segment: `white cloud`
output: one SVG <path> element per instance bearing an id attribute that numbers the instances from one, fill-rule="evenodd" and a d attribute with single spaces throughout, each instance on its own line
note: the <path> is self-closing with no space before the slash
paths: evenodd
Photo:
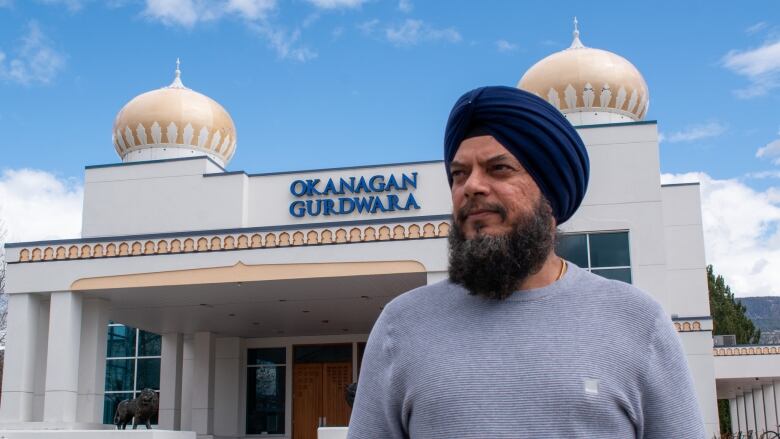
<path id="1" fill-rule="evenodd" d="M 453 28 L 447 28 L 441 29 L 432 27 L 421 20 L 415 19 L 407 19 L 399 26 L 386 28 L 385 33 L 386 39 L 390 42 L 398 46 L 414 45 L 426 41 L 442 41 L 455 43 L 460 42 L 462 38 L 459 32 Z"/>
<path id="2" fill-rule="evenodd" d="M 72 12 L 76 12 L 82 9 L 89 0 L 37 0 L 40 2 L 45 4 L 54 5 L 62 5 L 66 6 L 68 10 Z"/>
<path id="3" fill-rule="evenodd" d="M 759 48 L 741 51 L 733 50 L 727 53 L 722 60 L 723 65 L 734 72 L 747 78 L 750 82 L 748 87 L 735 90 L 737 96 L 743 98 L 749 98 L 763 95 L 780 86 L 780 38 L 775 41 L 769 41 Z"/>
<path id="4" fill-rule="evenodd" d="M 380 22 L 378 19 L 372 19 L 361 23 L 356 26 L 363 34 L 369 35 L 373 33 L 376 29 Z"/>
<path id="5" fill-rule="evenodd" d="M 8 234 L 6 238 L 7 242 L 70 238 L 79 237 L 81 229 L 83 194 L 83 188 L 74 180 L 59 178 L 52 174 L 41 170 L 25 169 L 13 170 L 7 169 L 0 173 L 0 222 L 4 223 Z"/>
<path id="6" fill-rule="evenodd" d="M 662 174 L 661 179 L 663 184 L 699 181 L 701 186 L 702 215 L 707 263 L 712 264 L 716 272 L 723 275 L 736 295 L 742 297 L 747 296 L 780 295 L 780 188 L 770 188 L 762 192 L 753 189 L 736 179 L 717 180 L 700 171 L 682 174 Z"/>
<path id="7" fill-rule="evenodd" d="M 276 0 L 228 0 L 226 8 L 227 12 L 236 13 L 245 18 L 251 20 L 255 20 L 265 18 L 269 12 L 273 11 L 276 7 Z"/>
<path id="8" fill-rule="evenodd" d="M 766 171 L 752 172 L 745 175 L 747 178 L 758 179 L 780 179 L 780 170 L 775 170 L 771 171 Z"/>
<path id="9" fill-rule="evenodd" d="M 754 34 L 758 32 L 759 32 L 767 27 L 767 23 L 762 21 L 763 22 L 754 23 L 756 24 L 752 25 L 746 29 L 745 30 L 746 33 L 750 34 Z"/>
<path id="10" fill-rule="evenodd" d="M 515 44 L 503 39 L 502 39 L 495 41 L 496 48 L 497 48 L 499 52 L 509 52 L 514 51 L 518 48 L 517 44 Z"/>
<path id="11" fill-rule="evenodd" d="M 273 26 L 267 23 L 254 24 L 252 28 L 266 39 L 269 45 L 276 53 L 280 59 L 291 60 L 299 62 L 306 62 L 316 58 L 319 54 L 305 46 L 297 45 L 300 38 L 300 30 L 296 29 L 292 31 L 282 28 Z"/>
<path id="12" fill-rule="evenodd" d="M 214 2 L 205 0 L 146 0 L 146 7 L 143 13 L 151 19 L 157 20 L 169 26 L 180 26 L 190 28 L 199 22 L 211 21 L 219 18 L 222 14 L 223 10 L 217 6 Z"/>
<path id="13" fill-rule="evenodd" d="M 398 9 L 402 12 L 406 13 L 410 13 L 413 9 L 413 5 L 411 1 L 412 0 L 400 0 L 398 5 Z"/>
<path id="14" fill-rule="evenodd" d="M 179 26 L 191 29 L 196 23 L 214 21 L 225 17 L 232 16 L 252 21 L 265 19 L 269 13 L 275 9 L 277 5 L 276 0 L 146 0 L 146 5 L 143 14 L 149 18 L 170 26 Z"/>
<path id="15" fill-rule="evenodd" d="M 237 17 L 245 20 L 248 27 L 266 40 L 269 46 L 277 55 L 280 59 L 304 62 L 314 59 L 318 56 L 317 52 L 300 43 L 301 35 L 300 27 L 290 30 L 272 23 L 268 17 L 277 7 L 277 0 L 146 0 L 146 7 L 144 14 L 151 19 L 159 21 L 170 26 L 179 26 L 192 29 L 197 23 L 220 20 L 226 17 Z M 301 26 L 305 28 L 310 25 L 318 19 L 318 14 L 310 14 L 303 22 Z"/>
<path id="16" fill-rule="evenodd" d="M 777 139 L 758 149 L 756 153 L 756 157 L 761 158 L 765 158 L 770 159 L 776 164 L 780 165 L 780 139 Z"/>
<path id="17" fill-rule="evenodd" d="M 64 67 L 65 63 L 65 55 L 52 47 L 48 39 L 41 30 L 37 22 L 31 21 L 28 25 L 28 32 L 22 38 L 15 57 L 9 58 L 4 52 L 0 51 L 0 79 L 26 85 L 34 83 L 49 84 Z"/>
<path id="18" fill-rule="evenodd" d="M 320 9 L 325 9 L 329 10 L 338 9 L 352 9 L 357 8 L 363 5 L 368 0 L 306 0 L 311 4 Z"/>
<path id="19" fill-rule="evenodd" d="M 724 133 L 727 129 L 726 125 L 716 122 L 711 122 L 709 123 L 693 125 L 685 128 L 684 130 L 667 134 L 663 133 L 659 133 L 659 143 L 664 141 L 672 143 L 681 142 L 689 142 L 706 138 L 716 137 Z"/>

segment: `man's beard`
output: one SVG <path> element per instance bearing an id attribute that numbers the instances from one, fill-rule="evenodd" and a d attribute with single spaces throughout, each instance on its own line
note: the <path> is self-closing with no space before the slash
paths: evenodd
<path id="1" fill-rule="evenodd" d="M 479 234 L 471 239 L 466 239 L 462 229 L 462 223 L 470 210 L 474 210 L 477 206 L 467 205 L 456 213 L 449 236 L 449 276 L 452 282 L 462 285 L 473 295 L 479 295 L 492 299 L 505 299 L 515 292 L 523 281 L 540 270 L 555 245 L 555 231 L 552 210 L 545 198 L 541 197 L 530 215 L 518 218 L 512 225 L 512 230 L 505 234 L 496 236 Z M 479 206 L 480 209 L 492 209 L 505 220 L 507 212 L 499 205 Z"/>

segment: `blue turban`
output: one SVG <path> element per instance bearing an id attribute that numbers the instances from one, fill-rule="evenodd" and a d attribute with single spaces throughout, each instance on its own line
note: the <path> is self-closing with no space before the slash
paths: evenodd
<path id="1" fill-rule="evenodd" d="M 450 165 L 462 141 L 471 134 L 490 135 L 515 156 L 534 180 L 550 204 L 558 225 L 566 221 L 575 213 L 584 198 L 589 178 L 589 159 L 584 143 L 574 128 L 559 110 L 538 96 L 513 87 L 501 86 L 489 86 L 475 89 L 466 93 L 457 100 L 450 114 L 447 124 L 444 143 L 444 160 L 450 187 L 452 183 Z"/>

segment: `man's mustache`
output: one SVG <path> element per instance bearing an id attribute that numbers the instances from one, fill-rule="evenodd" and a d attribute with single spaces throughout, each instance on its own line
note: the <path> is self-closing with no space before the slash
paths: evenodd
<path id="1" fill-rule="evenodd" d="M 456 215 L 457 220 L 460 222 L 464 221 L 473 211 L 487 211 L 499 214 L 502 220 L 506 220 L 507 216 L 506 209 L 501 205 L 493 203 L 478 202 L 471 199 L 464 206 L 457 210 Z"/>

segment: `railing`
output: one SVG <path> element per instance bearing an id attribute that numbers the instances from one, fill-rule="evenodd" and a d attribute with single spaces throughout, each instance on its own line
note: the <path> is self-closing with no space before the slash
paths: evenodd
<path id="1" fill-rule="evenodd" d="M 721 434 L 720 439 L 780 439 L 780 433 L 773 431 L 766 431 L 759 436 L 755 435 L 753 430 L 749 430 L 745 432 L 740 431 L 736 433 L 725 433 Z M 717 435 L 713 435 L 713 439 L 719 439 Z"/>

